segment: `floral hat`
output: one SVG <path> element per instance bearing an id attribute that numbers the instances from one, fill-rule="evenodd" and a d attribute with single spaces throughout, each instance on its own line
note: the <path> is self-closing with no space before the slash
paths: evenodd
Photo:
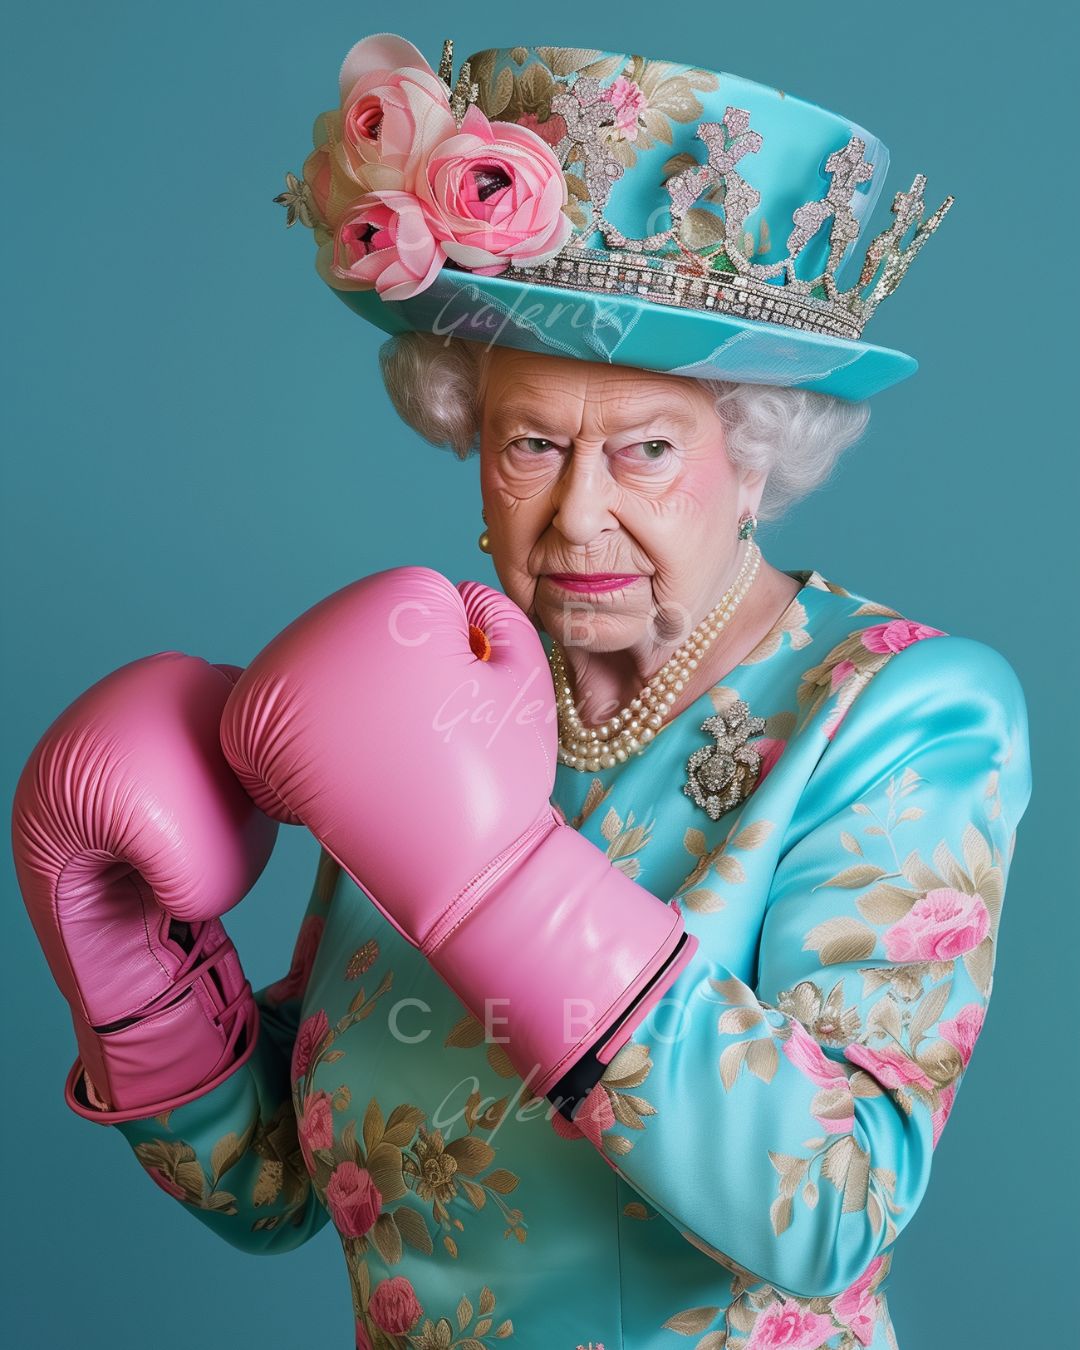
<path id="1" fill-rule="evenodd" d="M 619 53 L 556 47 L 489 49 L 470 56 L 452 81 L 452 42 L 446 40 L 437 74 L 413 44 L 394 34 L 375 34 L 354 45 L 340 71 L 340 105 L 315 120 L 313 153 L 275 201 L 315 232 L 318 272 L 348 306 L 387 332 L 422 331 L 676 374 L 805 387 L 849 399 L 862 399 L 911 375 L 918 365 L 909 355 L 861 341 L 862 328 L 880 301 L 891 293 L 953 202 L 950 196 L 924 220 L 923 175 L 892 199 L 892 224 L 870 240 L 857 276 L 845 287 L 837 273 L 868 234 L 870 215 L 882 191 L 889 158 L 885 145 L 858 125 L 780 90 L 695 66 Z"/>

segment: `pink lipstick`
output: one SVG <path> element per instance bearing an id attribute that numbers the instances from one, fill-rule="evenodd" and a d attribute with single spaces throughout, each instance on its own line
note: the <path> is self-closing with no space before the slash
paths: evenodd
<path id="1" fill-rule="evenodd" d="M 618 590 L 631 584 L 639 579 L 639 574 L 598 573 L 555 573 L 543 574 L 559 588 L 577 593 L 597 593 Z"/>

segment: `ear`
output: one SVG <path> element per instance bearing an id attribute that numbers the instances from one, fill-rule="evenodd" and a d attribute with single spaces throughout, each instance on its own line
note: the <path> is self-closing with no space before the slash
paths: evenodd
<path id="1" fill-rule="evenodd" d="M 748 470 L 740 477 L 739 502 L 739 512 L 749 511 L 756 515 L 768 475 L 768 470 Z"/>

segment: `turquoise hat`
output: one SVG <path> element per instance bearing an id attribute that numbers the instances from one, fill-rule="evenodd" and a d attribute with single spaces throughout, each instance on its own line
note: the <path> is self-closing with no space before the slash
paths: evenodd
<path id="1" fill-rule="evenodd" d="M 437 73 L 410 42 L 393 34 L 375 34 L 354 46 L 340 70 L 341 105 L 316 119 L 313 154 L 276 200 L 316 232 L 318 271 L 346 305 L 388 333 L 420 331 L 680 375 L 802 387 L 850 400 L 863 399 L 915 373 L 914 357 L 861 341 L 862 327 L 951 207 L 951 196 L 924 219 L 923 175 L 891 201 L 892 223 L 871 239 L 870 218 L 884 185 L 890 153 L 877 137 L 845 118 L 777 89 L 700 67 L 628 54 L 555 47 L 492 48 L 472 55 L 452 82 L 452 43 L 446 41 Z"/>

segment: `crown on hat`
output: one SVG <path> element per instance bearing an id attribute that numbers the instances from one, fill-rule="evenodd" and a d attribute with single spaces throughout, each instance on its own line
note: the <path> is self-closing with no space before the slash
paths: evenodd
<path id="1" fill-rule="evenodd" d="M 612 188 L 626 170 L 612 146 L 613 103 L 600 78 L 580 70 L 572 81 L 558 81 L 550 98 L 551 114 L 560 116 L 566 132 L 557 140 L 535 139 L 540 153 L 554 157 L 563 173 L 585 182 L 589 217 L 584 229 L 546 233 L 556 248 L 527 251 L 474 265 L 485 274 L 577 290 L 634 294 L 648 301 L 722 313 L 856 340 L 880 301 L 896 289 L 914 258 L 954 203 L 951 195 L 924 219 L 925 176 L 917 173 L 908 192 L 897 192 L 892 203 L 893 223 L 870 242 L 858 279 L 847 291 L 839 288 L 836 272 L 861 230 L 852 204 L 859 185 L 871 179 L 875 165 L 866 159 L 866 142 L 856 134 L 826 158 L 823 171 L 831 179 L 826 193 L 794 210 L 784 258 L 766 263 L 753 261 L 754 237 L 744 226 L 762 197 L 739 173 L 740 164 L 764 144 L 747 110 L 728 104 L 721 121 L 699 121 L 695 133 L 706 149 L 703 164 L 686 153 L 675 158 L 663 183 L 669 198 L 670 227 L 640 238 L 626 237 L 604 214 Z M 479 112 L 479 90 L 466 60 L 452 83 L 452 39 L 444 42 L 437 78 L 455 128 Z M 287 190 L 273 199 L 286 206 L 289 226 L 296 220 L 313 227 L 320 242 L 328 244 L 334 232 L 322 216 L 310 183 L 287 173 Z M 795 262 L 828 221 L 828 253 L 823 270 L 814 277 L 798 277 Z M 362 172 L 354 177 L 357 203 L 378 197 L 385 202 L 407 194 L 374 192 Z M 705 199 L 722 206 L 723 215 L 694 208 Z M 506 185 L 496 178 L 480 186 L 479 197 Z M 380 227 L 368 224 L 359 237 L 365 247 Z M 441 265 L 474 270 L 456 258 L 445 256 Z M 528 127 L 482 120 L 492 130 L 510 125 L 520 134 Z M 359 285 L 339 272 L 331 284 Z M 358 284 L 382 289 L 381 277 Z M 603 247 L 586 243 L 599 232 Z"/>

